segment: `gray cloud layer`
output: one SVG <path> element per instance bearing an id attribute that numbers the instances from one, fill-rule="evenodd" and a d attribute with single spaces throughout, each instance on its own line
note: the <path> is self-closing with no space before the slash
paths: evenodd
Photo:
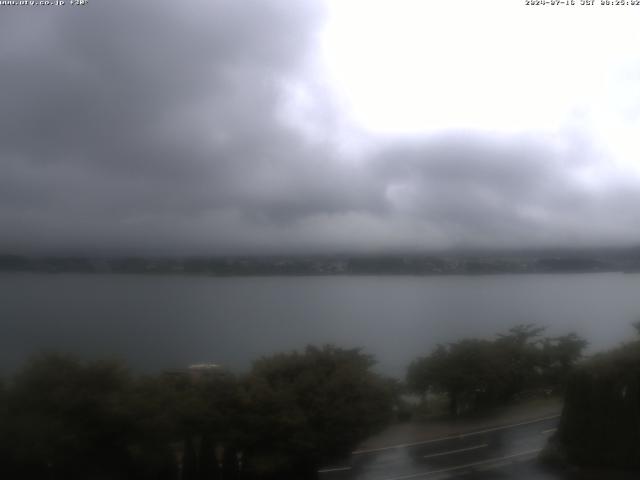
<path id="1" fill-rule="evenodd" d="M 605 165 L 595 150 L 584 139 L 568 137 L 561 143 L 542 138 L 463 133 L 390 141 L 357 163 L 343 156 L 328 142 L 311 141 L 299 130 L 282 121 L 283 81 L 301 73 L 322 19 L 322 12 L 309 2 L 270 1 L 194 1 L 187 3 L 100 1 L 84 9 L 10 9 L 0 19 L 0 249 L 19 251 L 81 250 L 86 251 L 209 252 L 363 249 L 625 243 L 634 242 L 640 233 L 639 184 Z"/>

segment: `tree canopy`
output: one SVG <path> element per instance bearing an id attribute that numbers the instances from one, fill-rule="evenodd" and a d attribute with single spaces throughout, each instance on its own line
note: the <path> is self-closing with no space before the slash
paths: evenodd
<path id="1" fill-rule="evenodd" d="M 257 360 L 248 374 L 237 376 L 223 369 L 181 370 L 146 376 L 136 376 L 120 363 L 113 361 L 85 362 L 71 356 L 54 353 L 37 355 L 8 382 L 0 383 L 0 457 L 4 470 L 21 479 L 165 479 L 202 480 L 223 477 L 232 479 L 241 469 L 243 479 L 312 478 L 320 463 L 349 453 L 356 444 L 384 424 L 391 414 L 392 392 L 387 381 L 372 371 L 374 358 L 357 350 L 326 346 L 310 347 L 303 351 L 278 354 Z"/>
<path id="2" fill-rule="evenodd" d="M 571 373 L 568 380 L 564 407 L 558 431 L 552 442 L 552 447 L 555 451 L 555 456 L 578 465 L 612 468 L 640 469 L 640 340 L 634 340 L 610 351 L 596 355 Z"/>
<path id="3" fill-rule="evenodd" d="M 428 355 L 417 359 L 408 366 L 406 379 L 408 388 L 416 394 L 439 393 L 446 394 L 449 400 L 449 412 L 455 416 L 463 411 L 472 411 L 509 401 L 526 389 L 543 386 L 557 387 L 561 385 L 573 364 L 580 358 L 587 343 L 575 334 L 549 338 L 541 337 L 545 329 L 532 325 L 519 325 L 492 340 L 465 339 L 445 345 L 439 345 Z"/>

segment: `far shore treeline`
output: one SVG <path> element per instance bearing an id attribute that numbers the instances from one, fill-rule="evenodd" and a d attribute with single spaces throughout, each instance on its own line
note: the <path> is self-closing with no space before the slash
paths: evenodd
<path id="1" fill-rule="evenodd" d="M 517 273 L 584 273 L 607 272 L 640 272 L 640 247 L 626 248 L 522 250 L 518 251 L 461 251 L 418 253 L 340 254 L 193 256 L 189 257 L 167 256 L 144 257 L 128 255 L 119 256 L 37 255 L 32 256 L 0 253 L 0 272 L 69 273 L 165 274 L 182 274 L 228 276 L 273 275 L 382 275 L 386 274 L 403 275 L 482 274 Z"/>
<path id="2" fill-rule="evenodd" d="M 345 459 L 359 443 L 391 422 L 421 416 L 425 411 L 443 415 L 467 415 L 514 401 L 527 392 L 562 392 L 572 366 L 581 358 L 586 342 L 575 334 L 553 337 L 543 337 L 543 329 L 530 325 L 519 325 L 493 339 L 467 339 L 441 346 L 410 364 L 405 384 L 373 372 L 374 358 L 358 349 L 346 349 L 328 345 L 259 358 L 248 372 L 238 375 L 210 363 L 148 375 L 137 375 L 118 361 L 86 361 L 61 353 L 37 353 L 16 374 L 0 383 L 0 463 L 12 479 L 204 479 L 224 478 L 262 479 L 315 478 L 318 467 Z"/>

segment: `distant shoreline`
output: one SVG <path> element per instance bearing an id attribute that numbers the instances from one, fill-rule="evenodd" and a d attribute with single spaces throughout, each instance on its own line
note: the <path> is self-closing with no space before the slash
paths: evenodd
<path id="1" fill-rule="evenodd" d="M 571 274 L 584 273 L 640 273 L 640 249 L 627 249 L 588 252 L 574 251 L 527 253 L 396 254 L 374 255 L 314 255 L 180 257 L 118 257 L 112 258 L 98 257 L 66 256 L 31 257 L 11 254 L 0 254 L 0 272 L 133 274 L 198 275 L 221 277 L 372 275 L 430 276 L 563 273 Z"/>
<path id="2" fill-rule="evenodd" d="M 640 270 L 629 271 L 623 270 L 575 271 L 514 271 L 484 272 L 480 273 L 474 272 L 421 273 L 381 272 L 353 273 L 355 272 L 333 273 L 232 273 L 227 274 L 192 272 L 155 271 L 151 272 L 143 271 L 138 272 L 96 271 L 47 271 L 25 270 L 18 271 L 0 270 L 0 275 L 46 275 L 50 276 L 63 275 L 119 276 L 180 277 L 225 278 L 308 278 L 331 277 L 475 277 L 516 275 L 520 276 L 543 275 L 581 275 L 614 274 L 635 275 L 640 274 Z"/>

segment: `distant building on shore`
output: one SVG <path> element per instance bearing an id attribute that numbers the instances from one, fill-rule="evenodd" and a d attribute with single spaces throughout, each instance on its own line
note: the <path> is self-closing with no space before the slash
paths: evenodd
<path id="1" fill-rule="evenodd" d="M 172 377 L 184 378 L 185 377 L 193 381 L 197 381 L 205 378 L 209 378 L 213 376 L 225 375 L 227 372 L 223 367 L 218 364 L 212 363 L 196 363 L 184 368 L 164 370 L 164 375 Z"/>

